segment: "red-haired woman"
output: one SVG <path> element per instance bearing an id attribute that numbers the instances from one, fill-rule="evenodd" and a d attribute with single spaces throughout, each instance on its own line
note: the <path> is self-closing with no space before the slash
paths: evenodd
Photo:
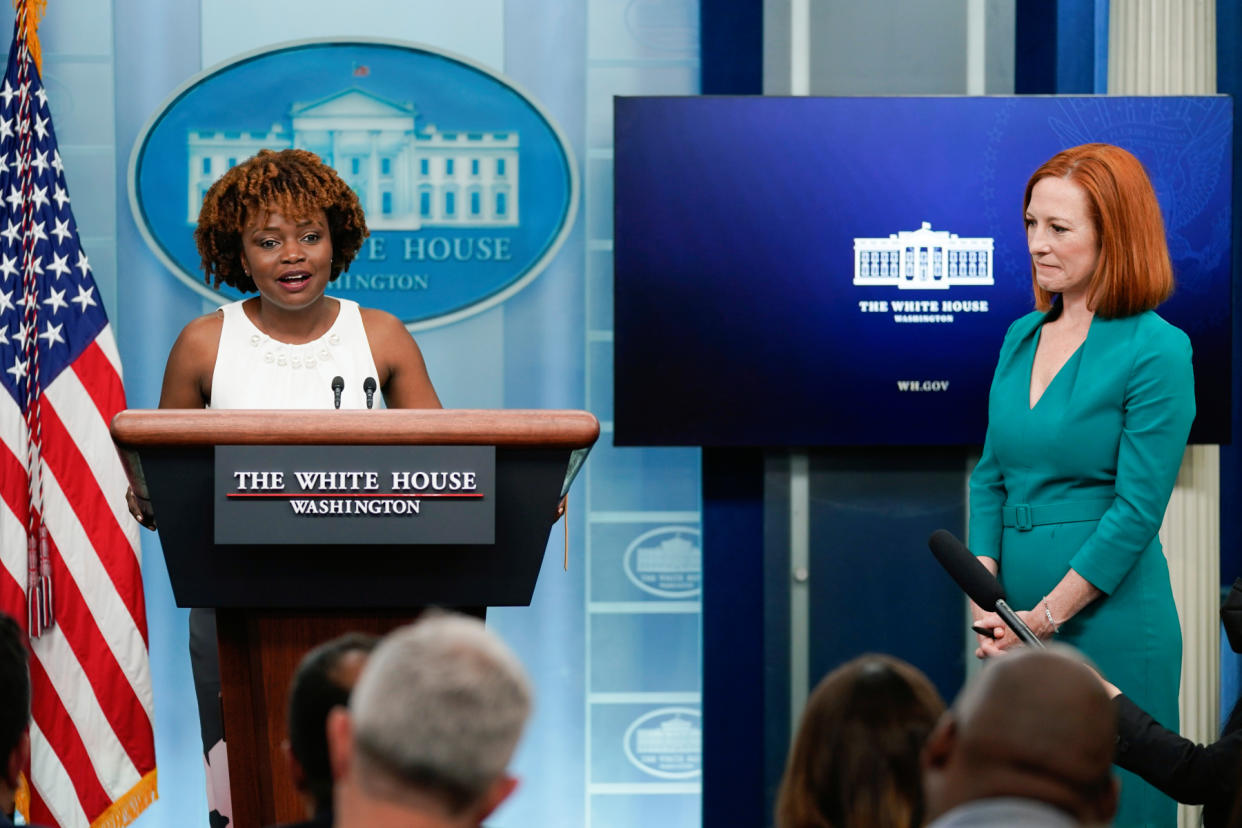
<path id="1" fill-rule="evenodd" d="M 776 806 L 776 828 L 916 828 L 924 823 L 924 810 L 919 757 L 927 737 L 945 709 L 943 701 L 927 677 L 909 663 L 884 655 L 864 655 L 845 663 L 822 679 L 808 699 L 791 749 Z"/>
<path id="2" fill-rule="evenodd" d="M 970 534 L 972 549 L 1000 579 L 1018 613 L 1041 638 L 1056 636 L 1086 652 L 1111 681 L 1167 727 L 1177 729 L 1181 636 L 1166 563 L 1157 535 L 1181 461 L 1196 408 L 1189 338 L 1153 311 L 1173 290 L 1173 278 L 1159 206 L 1146 172 L 1133 154 L 1110 144 L 1089 144 L 1062 151 L 1037 169 L 1026 186 L 1024 208 L 1037 311 L 1016 320 L 1004 338 L 989 398 L 989 427 L 982 457 L 970 480 Z M 1175 822 L 1175 804 L 1133 775 L 1124 779 L 1117 825 L 1166 825 Z M 993 629 L 993 637 L 980 636 L 977 656 L 992 656 L 1018 643 L 998 617 L 975 608 L 976 625 Z"/>

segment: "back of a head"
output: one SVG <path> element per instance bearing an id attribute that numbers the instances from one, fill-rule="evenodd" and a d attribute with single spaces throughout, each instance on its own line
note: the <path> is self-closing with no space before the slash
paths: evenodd
<path id="1" fill-rule="evenodd" d="M 318 811 L 330 810 L 333 784 L 324 725 L 332 708 L 346 706 L 357 675 L 346 668 L 351 655 L 366 657 L 378 643 L 378 637 L 359 633 L 350 633 L 330 640 L 309 651 L 300 662 L 291 682 L 288 703 L 288 729 L 290 750 L 304 773 L 305 792 L 312 797 Z"/>
<path id="2" fill-rule="evenodd" d="M 1111 769 L 1116 733 L 1115 711 L 1093 670 L 1069 647 L 1053 647 L 1042 650 L 1022 650 L 995 660 L 962 691 L 950 714 L 956 729 L 956 777 L 952 785 L 956 798 L 978 799 L 1009 796 L 1040 801 L 1062 809 L 1085 823 L 1109 822 L 1115 802 Z"/>
<path id="3" fill-rule="evenodd" d="M 0 760 L 9 757 L 18 745 L 30 722 L 30 701 L 31 697 L 27 647 L 25 641 L 25 633 L 14 619 L 0 612 Z"/>
<path id="4" fill-rule="evenodd" d="M 374 651 L 350 699 L 358 783 L 372 792 L 406 790 L 436 799 L 453 814 L 472 807 L 494 782 L 504 775 L 531 709 L 531 690 L 525 672 L 510 650 L 476 618 L 438 613 L 388 635 Z"/>
<path id="5" fill-rule="evenodd" d="M 902 828 L 921 825 L 923 812 L 918 758 L 924 741 L 945 707 L 933 685 L 920 671 L 905 662 L 883 655 L 865 655 L 840 666 L 821 681 L 808 700 L 790 754 L 777 801 L 776 816 L 778 828 Z"/>

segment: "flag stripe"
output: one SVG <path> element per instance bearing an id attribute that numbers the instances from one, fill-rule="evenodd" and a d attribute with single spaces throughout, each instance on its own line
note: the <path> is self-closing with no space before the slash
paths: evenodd
<path id="1" fill-rule="evenodd" d="M 124 393 L 118 376 L 114 367 L 102 350 L 98 339 L 86 347 L 72 366 L 72 372 L 80 375 L 84 390 L 88 393 L 101 418 L 105 418 L 104 428 L 111 424 L 105 419 L 110 416 L 109 412 L 115 412 L 125 407 Z M 100 335 L 109 334 L 106 330 Z"/>
<path id="2" fill-rule="evenodd" d="M 108 499 L 118 524 L 123 528 L 136 557 L 140 560 L 140 527 L 129 512 L 123 496 L 128 484 L 119 456 L 108 431 L 111 419 L 116 412 L 125 408 L 124 390 L 118 373 L 98 341 L 87 348 L 72 370 L 61 375 L 48 389 L 46 393 L 64 420 L 68 429 L 86 457 L 102 492 L 120 492 L 122 496 Z"/>
<path id="3" fill-rule="evenodd" d="M 20 555 L 23 571 L 25 566 L 25 545 L 24 538 L 28 507 L 26 479 L 25 445 L 18 446 L 12 436 L 24 439 L 25 425 L 15 402 L 7 395 L 0 395 L 0 444 L 4 446 L 3 458 L 0 462 L 0 489 L 5 501 L 23 526 L 23 541 L 11 549 L 7 543 L 0 553 Z"/>
<path id="4" fill-rule="evenodd" d="M 143 605 L 134 596 L 141 591 L 141 577 L 129 554 L 119 557 L 115 553 L 120 550 L 131 551 L 129 541 L 116 521 L 104 495 L 94 483 L 94 478 L 90 468 L 67 431 L 50 399 L 45 399 L 43 406 L 43 454 L 47 467 L 44 472 L 45 502 L 44 512 L 45 520 L 50 520 L 55 508 L 63 506 L 71 507 L 84 531 L 85 541 L 97 554 L 89 556 L 101 564 L 119 597 L 130 597 L 126 605 L 136 628 L 141 631 L 146 627 L 136 620 L 144 615 Z M 61 484 L 63 498 L 50 499 L 46 493 L 48 473 L 53 474 Z M 123 490 L 116 495 L 124 496 Z"/>
<path id="5" fill-rule="evenodd" d="M 130 789 L 141 778 L 123 745 L 119 742 L 113 729 L 114 725 L 99 704 L 98 694 L 101 689 L 86 672 L 79 660 L 80 652 L 75 652 L 65 637 L 66 622 L 58 616 L 58 625 L 32 642 L 32 649 L 43 666 L 46 677 L 83 742 L 83 746 L 109 803 Z M 95 693 L 83 692 L 79 689 L 94 685 Z"/>
<path id="6" fill-rule="evenodd" d="M 0 563 L 12 583 L 5 583 L 1 576 L 0 581 L 4 588 L 0 589 L 0 608 L 15 619 L 25 631 L 27 624 L 25 606 L 26 554 L 25 545 L 26 529 L 24 516 L 20 518 L 15 512 L 14 500 L 10 494 L 10 481 L 24 474 L 24 469 L 20 468 L 6 446 L 0 445 L 0 494 L 4 497 L 0 502 L 0 541 L 3 545 L 0 549 Z"/>
<path id="7" fill-rule="evenodd" d="M 118 594 L 107 586 L 107 576 L 94 556 L 62 556 L 58 559 L 76 585 L 75 596 L 80 597 L 86 610 L 95 619 L 113 657 L 129 678 L 130 691 L 150 718 L 152 707 L 150 694 L 149 662 L 144 658 L 146 651 L 141 638 Z M 45 518 L 55 544 L 60 548 L 84 548 L 90 543 L 72 511 L 64 501 L 57 475 L 45 475 L 46 509 Z"/>
<path id="8" fill-rule="evenodd" d="M 105 761 L 114 763 L 109 771 L 101 772 L 114 799 L 128 791 L 141 777 L 136 768 L 154 763 L 152 747 L 153 734 L 150 713 L 135 695 L 135 690 L 105 640 L 72 576 L 63 565 L 59 550 L 54 548 L 52 552 L 57 563 L 55 593 L 63 596 L 57 625 L 71 651 L 60 654 L 70 656 L 54 670 L 49 662 L 49 671 L 64 690 L 62 676 L 71 677 L 80 687 L 91 686 L 95 692 L 75 694 L 91 699 L 91 712 L 97 709 L 106 720 L 106 727 L 100 727 L 96 738 L 87 740 L 97 768 Z M 121 756 L 111 756 L 114 746 L 121 751 Z M 87 729 L 81 720 L 77 720 L 82 731 Z"/>
<path id="9" fill-rule="evenodd" d="M 30 801 L 30 822 L 34 824 L 53 824 L 55 820 L 38 790 L 33 784 L 29 784 L 28 778 L 28 790 Z M 32 744 L 34 739 L 32 732 Z"/>
<path id="10" fill-rule="evenodd" d="M 32 759 L 30 776 L 32 800 L 32 822 L 51 825 L 58 825 L 62 828 L 88 828 L 89 822 L 74 789 L 73 782 L 39 724 L 36 720 L 30 729 Z"/>
<path id="11" fill-rule="evenodd" d="M 56 748 L 56 753 L 66 770 L 71 770 L 71 777 L 78 799 L 87 813 L 95 813 L 107 807 L 111 801 L 95 772 L 81 734 L 76 728 L 61 699 L 45 670 L 37 652 L 30 660 L 30 670 L 32 686 L 32 712 L 34 720 Z"/>

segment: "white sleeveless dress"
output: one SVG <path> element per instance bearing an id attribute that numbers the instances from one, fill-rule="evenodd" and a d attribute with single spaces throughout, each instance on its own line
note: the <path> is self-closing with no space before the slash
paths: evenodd
<path id="1" fill-rule="evenodd" d="M 341 306 L 336 320 L 324 335 L 311 343 L 292 345 L 278 341 L 261 332 L 247 317 L 239 301 L 222 306 L 223 324 L 213 372 L 210 409 L 333 409 L 332 380 L 339 375 L 344 381 L 341 409 L 364 409 L 366 405 L 363 383 L 367 377 L 379 379 L 356 301 L 337 299 Z M 215 617 L 213 609 L 194 608 L 190 610 L 189 633 L 191 664 L 197 698 L 208 788 L 208 809 L 228 819 L 232 818 L 230 788 L 219 703 L 220 684 Z M 384 407 L 381 393 L 374 393 L 374 408 Z"/>
<path id="2" fill-rule="evenodd" d="M 247 317 L 240 301 L 222 306 L 223 324 L 212 380 L 210 407 L 217 409 L 332 409 L 334 405 L 333 378 L 340 376 L 344 381 L 341 409 L 364 409 L 367 405 L 362 383 L 369 377 L 379 380 L 357 302 L 337 298 L 340 308 L 336 321 L 324 335 L 310 343 L 295 345 L 280 342 L 261 332 Z M 377 389 L 373 399 L 373 408 L 383 408 L 382 396 Z"/>

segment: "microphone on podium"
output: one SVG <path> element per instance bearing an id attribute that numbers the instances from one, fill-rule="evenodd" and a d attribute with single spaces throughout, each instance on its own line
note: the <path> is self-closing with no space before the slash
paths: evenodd
<path id="1" fill-rule="evenodd" d="M 373 409 L 374 395 L 377 388 L 377 383 L 374 377 L 367 376 L 363 383 L 363 388 L 366 398 L 366 405 L 367 409 Z"/>
<path id="2" fill-rule="evenodd" d="M 334 396 L 334 408 L 339 409 L 341 405 L 341 398 L 344 387 L 344 380 L 340 375 L 333 377 L 331 382 L 331 386 Z"/>
<path id="3" fill-rule="evenodd" d="M 1043 648 L 1044 644 L 1016 614 L 1005 600 L 1005 593 L 996 577 L 950 532 L 940 529 L 932 533 L 927 543 L 937 560 L 970 599 L 985 610 L 995 611 L 1012 631 L 1029 647 Z"/>

